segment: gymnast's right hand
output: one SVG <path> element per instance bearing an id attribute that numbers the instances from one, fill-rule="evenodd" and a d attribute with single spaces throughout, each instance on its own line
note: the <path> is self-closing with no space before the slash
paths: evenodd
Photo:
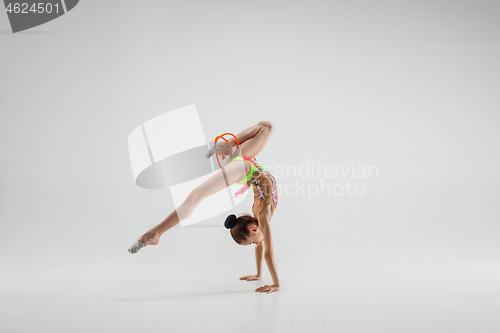
<path id="1" fill-rule="evenodd" d="M 248 275 L 240 277 L 240 280 L 252 281 L 256 280 L 260 280 L 261 278 L 261 276 L 256 274 L 257 275 Z"/>

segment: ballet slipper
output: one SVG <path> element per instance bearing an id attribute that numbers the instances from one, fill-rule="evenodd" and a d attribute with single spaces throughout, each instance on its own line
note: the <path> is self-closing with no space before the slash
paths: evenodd
<path id="1" fill-rule="evenodd" d="M 230 154 L 231 150 L 227 144 L 225 143 L 218 142 L 215 146 L 209 149 L 205 156 L 206 158 L 210 158 L 213 154 L 218 153 L 222 155 L 226 155 Z"/>
<path id="2" fill-rule="evenodd" d="M 155 238 L 157 239 L 153 239 L 148 242 L 144 243 L 139 242 L 138 240 L 133 244 L 132 245 L 127 251 L 133 254 L 137 253 L 138 251 L 147 245 L 157 240 L 159 240 L 159 238 Z"/>

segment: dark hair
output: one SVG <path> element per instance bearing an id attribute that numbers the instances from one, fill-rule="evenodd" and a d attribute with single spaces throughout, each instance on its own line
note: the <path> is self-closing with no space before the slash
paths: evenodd
<path id="1" fill-rule="evenodd" d="M 239 244 L 243 241 L 247 240 L 250 236 L 249 226 L 252 224 L 256 224 L 258 227 L 258 220 L 250 215 L 245 214 L 237 218 L 233 213 L 226 218 L 224 225 L 227 229 L 231 229 L 230 230 L 231 235 L 235 241 Z"/>

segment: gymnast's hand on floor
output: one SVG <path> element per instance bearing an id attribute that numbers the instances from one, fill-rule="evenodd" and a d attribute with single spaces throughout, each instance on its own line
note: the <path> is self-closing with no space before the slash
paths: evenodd
<path id="1" fill-rule="evenodd" d="M 261 276 L 256 274 L 257 275 L 248 275 L 240 277 L 240 280 L 252 281 L 256 280 L 260 280 L 261 278 Z"/>
<path id="2" fill-rule="evenodd" d="M 254 291 L 262 293 L 267 292 L 268 294 L 273 292 L 275 291 L 279 291 L 279 285 L 278 285 L 272 284 L 274 285 L 266 285 L 258 288 Z"/>

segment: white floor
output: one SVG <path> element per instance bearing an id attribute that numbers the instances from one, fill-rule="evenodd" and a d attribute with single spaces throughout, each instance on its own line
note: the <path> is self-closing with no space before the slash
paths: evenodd
<path id="1" fill-rule="evenodd" d="M 386 274 L 327 276 L 322 279 L 283 278 L 281 291 L 270 294 L 260 294 L 253 291 L 262 284 L 271 282 L 267 277 L 262 281 L 251 282 L 241 281 L 225 272 L 211 275 L 205 270 L 197 275 L 195 266 L 181 279 L 178 271 L 170 278 L 167 268 L 159 263 L 148 263 L 141 266 L 143 270 L 133 270 L 121 264 L 106 268 L 102 265 L 87 266 L 85 275 L 72 268 L 55 270 L 16 281 L 3 281 L 0 297 L 0 332 L 25 332 L 29 333 L 48 332 L 144 332 L 148 331 L 171 332 L 420 332 L 498 332 L 500 328 L 500 290 L 497 277 L 486 278 L 470 275 L 457 276 L 452 274 L 431 275 L 401 274 Z"/>

